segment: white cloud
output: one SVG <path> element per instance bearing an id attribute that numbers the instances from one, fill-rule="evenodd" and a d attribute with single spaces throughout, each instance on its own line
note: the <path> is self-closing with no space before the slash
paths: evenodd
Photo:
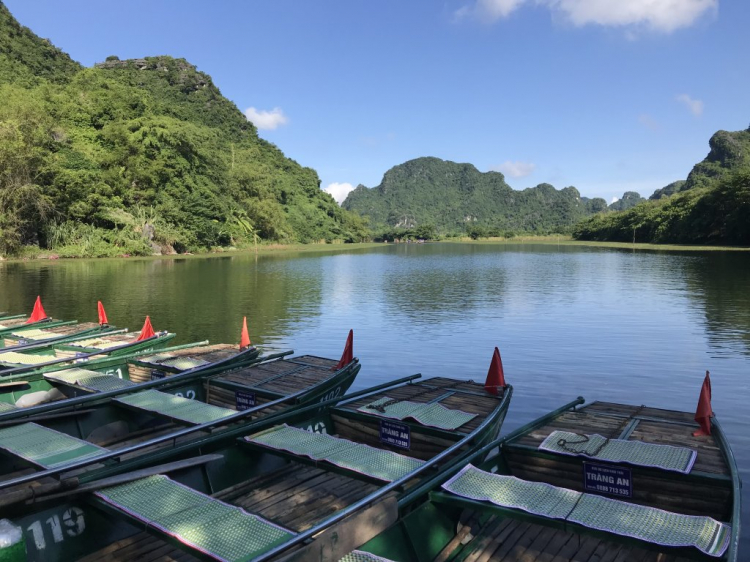
<path id="1" fill-rule="evenodd" d="M 612 197 L 611 202 L 610 200 L 610 205 L 618 201 L 620 199 L 617 197 Z"/>
<path id="2" fill-rule="evenodd" d="M 530 162 L 514 161 L 507 161 L 499 165 L 491 167 L 491 170 L 501 172 L 507 176 L 514 178 L 521 178 L 529 175 L 536 169 L 536 164 Z"/>
<path id="3" fill-rule="evenodd" d="M 691 98 L 688 94 L 681 94 L 676 97 L 677 101 L 685 105 L 688 109 L 694 116 L 699 116 L 703 114 L 704 104 L 702 100 L 695 99 Z"/>
<path id="4" fill-rule="evenodd" d="M 340 206 L 346 198 L 349 192 L 353 190 L 354 186 L 349 183 L 331 183 L 323 190 L 330 194 L 336 201 Z"/>
<path id="5" fill-rule="evenodd" d="M 273 130 L 282 125 L 286 124 L 289 120 L 281 108 L 276 107 L 269 111 L 259 110 L 254 107 L 249 107 L 244 112 L 246 118 L 254 124 L 259 130 Z"/>
<path id="6" fill-rule="evenodd" d="M 690 26 L 703 15 L 716 13 L 718 6 L 718 0 L 476 0 L 473 4 L 462 8 L 455 13 L 459 19 L 471 14 L 484 21 L 494 21 L 506 17 L 524 3 L 530 3 L 547 7 L 554 15 L 576 26 L 595 25 L 619 27 L 643 27 L 656 31 L 669 33 L 677 29 Z"/>

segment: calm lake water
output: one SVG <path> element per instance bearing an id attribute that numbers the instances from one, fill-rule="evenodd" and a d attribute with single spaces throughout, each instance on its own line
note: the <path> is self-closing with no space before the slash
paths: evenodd
<path id="1" fill-rule="evenodd" d="M 214 342 L 238 342 L 242 316 L 247 314 L 253 343 L 338 358 L 350 327 L 355 330 L 355 353 L 364 365 L 354 389 L 415 373 L 484 380 L 495 345 L 501 349 L 507 380 L 516 391 L 504 431 L 511 430 L 577 397 L 694 411 L 705 370 L 711 370 L 714 410 L 728 434 L 746 483 L 750 478 L 750 252 L 653 252 L 546 245 L 427 244 L 393 246 L 331 254 L 298 253 L 273 256 L 236 255 L 205 258 L 93 260 L 0 264 L 0 311 L 29 312 L 36 296 L 41 294 L 47 313 L 59 318 L 96 321 L 96 300 L 103 300 L 111 323 L 138 331 L 148 313 L 155 328 L 178 332 L 177 344 L 208 339 Z M 743 552 L 750 557 L 750 494 L 745 493 Z"/>

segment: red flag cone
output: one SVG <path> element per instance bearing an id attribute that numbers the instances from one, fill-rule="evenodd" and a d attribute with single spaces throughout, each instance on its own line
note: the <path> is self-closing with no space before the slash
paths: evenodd
<path id="1" fill-rule="evenodd" d="M 155 335 L 149 316 L 147 316 L 140 334 L 138 338 L 134 341 L 141 341 L 149 338 Z"/>
<path id="2" fill-rule="evenodd" d="M 709 374 L 707 370 L 700 394 L 697 408 L 694 419 L 700 426 L 699 430 L 693 432 L 693 436 L 703 436 L 710 435 L 711 425 L 710 419 L 713 415 L 711 404 L 712 393 L 711 390 L 711 384 Z"/>
<path id="3" fill-rule="evenodd" d="M 98 309 L 98 314 L 99 322 L 100 326 L 103 326 L 108 325 L 108 321 L 104 307 L 101 301 L 98 301 L 97 307 Z"/>
<path id="4" fill-rule="evenodd" d="M 332 370 L 337 370 L 341 369 L 350 363 L 353 359 L 353 330 L 350 329 L 346 342 L 345 347 L 339 362 Z"/>
<path id="5" fill-rule="evenodd" d="M 489 370 L 487 376 L 485 384 L 485 390 L 494 395 L 498 395 L 498 388 L 504 388 L 506 385 L 504 377 L 504 373 L 499 349 L 495 347 Z"/>
<path id="6" fill-rule="evenodd" d="M 48 318 L 43 308 L 41 301 L 40 296 L 38 296 L 35 303 L 32 313 L 29 319 L 25 323 L 27 324 L 37 322 Z"/>
<path id="7" fill-rule="evenodd" d="M 251 343 L 248 331 L 246 317 L 243 317 L 243 324 L 241 334 L 241 339 L 239 348 L 241 352 L 242 351 L 249 347 Z"/>

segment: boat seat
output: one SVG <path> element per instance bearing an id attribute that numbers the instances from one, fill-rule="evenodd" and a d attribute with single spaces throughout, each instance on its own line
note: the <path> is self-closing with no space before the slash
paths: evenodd
<path id="1" fill-rule="evenodd" d="M 365 413 L 385 418 L 403 420 L 409 417 L 422 425 L 447 430 L 454 430 L 474 419 L 477 415 L 454 409 L 450 409 L 436 402 L 422 403 L 402 400 L 383 406 L 393 400 L 386 396 L 378 400 L 362 407 L 358 408 L 359 412 Z"/>
<path id="2" fill-rule="evenodd" d="M 46 355 L 38 355 L 28 354 L 12 351 L 5 352 L 0 352 L 0 364 L 13 365 L 36 365 L 45 363 L 56 360 L 54 356 Z"/>
<path id="3" fill-rule="evenodd" d="M 117 336 L 107 336 L 77 341 L 66 344 L 67 346 L 85 348 L 90 348 L 102 350 L 105 350 L 126 345 L 134 341 L 135 335 L 133 334 L 124 334 Z"/>
<path id="4" fill-rule="evenodd" d="M 32 422 L 21 424 L 0 429 L 0 449 L 44 468 L 53 468 L 77 460 L 98 456 L 108 450 L 57 431 L 44 427 Z"/>
<path id="5" fill-rule="evenodd" d="M 394 562 L 389 559 L 384 558 L 367 552 L 358 550 L 354 550 L 337 561 L 340 562 Z"/>
<path id="6" fill-rule="evenodd" d="M 538 446 L 539 450 L 570 456 L 580 456 L 610 462 L 631 464 L 637 466 L 650 467 L 687 474 L 691 471 L 697 456 L 697 451 L 684 447 L 618 439 L 609 439 L 597 434 L 587 435 L 564 431 L 554 431 Z"/>
<path id="7" fill-rule="evenodd" d="M 731 533 L 730 526 L 705 516 L 691 516 L 558 487 L 542 482 L 529 482 L 515 477 L 485 472 L 469 464 L 458 474 L 442 485 L 443 490 L 460 497 L 491 503 L 501 507 L 521 510 L 542 517 L 562 520 L 589 528 L 603 531 L 667 547 L 693 547 L 710 556 L 720 557 L 728 547 Z M 433 494 L 433 501 L 440 501 L 440 494 Z"/>
<path id="8" fill-rule="evenodd" d="M 248 561 L 295 536 L 292 532 L 238 507 L 232 506 L 178 483 L 163 475 L 156 475 L 95 492 L 97 498 L 139 522 L 144 523 L 152 530 L 173 538 L 200 554 L 222 561 Z"/>
<path id="9" fill-rule="evenodd" d="M 86 390 L 96 392 L 103 392 L 128 388 L 136 383 L 118 377 L 80 368 L 72 368 L 43 374 L 44 378 L 52 384 L 58 383 L 73 387 L 77 387 Z"/>
<path id="10" fill-rule="evenodd" d="M 197 400 L 193 400 L 152 389 L 134 393 L 117 399 L 115 402 L 129 407 L 190 424 L 200 424 L 218 420 L 237 413 L 235 410 L 211 405 Z"/>
<path id="11" fill-rule="evenodd" d="M 248 442 L 306 457 L 319 461 L 324 461 L 349 470 L 388 482 L 397 480 L 423 465 L 425 461 L 413 458 L 390 451 L 379 449 L 326 434 L 310 432 L 300 428 L 289 426 L 285 424 L 244 438 Z"/>
<path id="12" fill-rule="evenodd" d="M 28 330 L 11 332 L 11 335 L 20 338 L 30 340 L 43 340 L 52 338 L 56 336 L 55 332 L 50 332 L 44 329 L 30 329 Z"/>
<path id="13" fill-rule="evenodd" d="M 140 362 L 146 363 L 158 366 L 169 367 L 177 369 L 182 371 L 204 366 L 210 364 L 210 362 L 200 358 L 185 356 L 178 356 L 168 353 L 164 353 L 137 360 Z"/>

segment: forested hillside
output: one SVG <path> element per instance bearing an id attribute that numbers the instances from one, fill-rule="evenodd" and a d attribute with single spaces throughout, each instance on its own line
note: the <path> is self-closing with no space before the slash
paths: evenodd
<path id="1" fill-rule="evenodd" d="M 325 239 L 357 240 L 368 234 L 361 218 L 340 208 L 330 196 L 320 190 L 317 173 L 285 157 L 277 147 L 259 138 L 256 130 L 232 102 L 223 97 L 210 78 L 185 60 L 161 57 L 122 61 L 113 56 L 94 68 L 84 68 L 49 43 L 18 24 L 4 5 L 0 4 L 0 146 L 0 254 L 15 254 L 36 246 L 59 251 L 60 255 L 93 255 L 148 254 L 161 251 L 196 251 L 218 246 L 245 244 L 261 239 L 300 243 Z"/>
<path id="2" fill-rule="evenodd" d="M 565 231 L 582 218 L 592 213 L 606 209 L 606 202 L 602 199 L 585 199 L 573 186 L 558 190 L 547 183 L 519 191 L 513 190 L 499 172 L 479 172 L 472 164 L 462 164 L 425 157 L 412 160 L 392 168 L 386 172 L 380 185 L 369 189 L 361 185 L 351 192 L 343 204 L 344 208 L 368 217 L 373 228 L 413 228 L 427 225 L 434 226 L 439 233 L 469 232 L 477 228 L 491 231 L 548 233 Z"/>
<path id="3" fill-rule="evenodd" d="M 623 212 L 597 215 L 577 224 L 573 234 L 576 239 L 587 240 L 668 243 L 744 245 L 750 245 L 750 129 L 736 132 L 718 131 L 710 140 L 710 151 L 707 157 L 695 166 L 685 182 L 676 182 L 655 193 L 652 199 Z"/>

